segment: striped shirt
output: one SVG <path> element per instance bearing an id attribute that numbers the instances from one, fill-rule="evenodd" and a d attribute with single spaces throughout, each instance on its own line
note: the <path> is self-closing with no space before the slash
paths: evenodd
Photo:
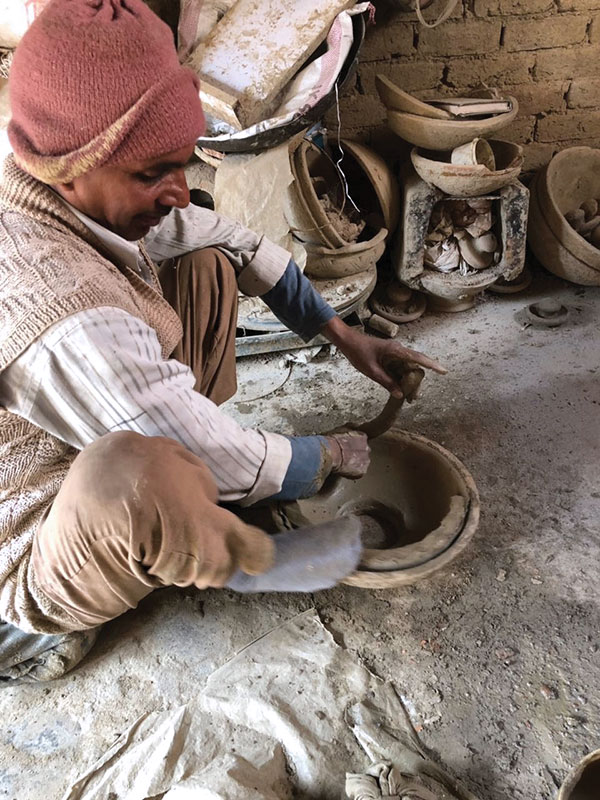
<path id="1" fill-rule="evenodd" d="M 301 496 L 320 470 L 322 442 L 321 437 L 290 438 L 260 430 L 244 428 L 220 410 L 214 403 L 193 390 L 195 379 L 190 369 L 176 360 L 163 360 L 155 331 L 142 321 L 119 308 L 105 307 L 78 312 L 54 324 L 0 375 L 0 401 L 3 406 L 80 450 L 107 432 L 128 429 L 149 436 L 166 436 L 180 442 L 207 463 L 217 483 L 221 501 L 249 504 L 274 495 L 284 497 Z M 177 256 L 201 247 L 218 246 L 236 266 L 239 286 L 250 294 L 261 294 L 278 315 L 308 340 L 335 313 L 316 293 L 285 252 L 267 240 L 209 210 L 191 206 L 184 210 L 175 209 L 144 241 L 154 261 Z M 137 244 L 125 240 L 69 207 L 118 258 L 147 278 Z"/>

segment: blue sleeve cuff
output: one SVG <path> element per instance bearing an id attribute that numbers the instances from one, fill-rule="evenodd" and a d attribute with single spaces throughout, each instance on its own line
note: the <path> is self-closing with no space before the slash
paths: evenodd
<path id="1" fill-rule="evenodd" d="M 324 469 L 325 465 L 325 458 L 328 451 L 325 436 L 313 436 L 297 437 L 289 436 L 292 449 L 292 457 L 285 476 L 280 492 L 267 499 L 272 500 L 282 500 L 287 501 L 312 496 L 318 492 L 327 476 Z"/>
<path id="2" fill-rule="evenodd" d="M 323 325 L 331 319 L 336 316 L 336 312 L 319 294 L 314 288 L 309 279 L 305 277 L 294 261 L 290 260 L 284 273 L 274 287 L 262 295 L 262 300 L 266 303 L 281 322 L 307 342 L 313 339 L 320 331 Z"/>

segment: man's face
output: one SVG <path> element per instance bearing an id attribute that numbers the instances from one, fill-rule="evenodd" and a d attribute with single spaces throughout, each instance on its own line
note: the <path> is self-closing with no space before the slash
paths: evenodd
<path id="1" fill-rule="evenodd" d="M 61 184 L 54 187 L 70 204 L 105 227 L 124 238 L 133 241 L 143 238 L 173 207 L 184 208 L 189 204 L 189 192 L 183 169 L 193 154 L 194 143 L 179 150 L 149 160 L 123 163 L 117 166 L 104 166 L 83 175 L 66 184 Z"/>

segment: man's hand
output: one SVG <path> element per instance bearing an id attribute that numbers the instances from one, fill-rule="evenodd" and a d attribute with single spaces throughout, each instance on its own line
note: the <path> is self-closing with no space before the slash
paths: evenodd
<path id="1" fill-rule="evenodd" d="M 398 360 L 416 364 L 444 375 L 448 371 L 436 361 L 419 352 L 403 346 L 398 342 L 368 336 L 347 326 L 339 317 L 335 317 L 323 326 L 322 332 L 331 342 L 337 346 L 355 368 L 387 389 L 392 395 L 401 399 L 404 395 L 400 386 L 386 366 Z"/>

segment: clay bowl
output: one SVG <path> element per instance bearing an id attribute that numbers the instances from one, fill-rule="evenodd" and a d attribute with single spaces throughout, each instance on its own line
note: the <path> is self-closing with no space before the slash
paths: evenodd
<path id="1" fill-rule="evenodd" d="M 334 481 L 329 490 L 326 484 L 320 495 L 299 501 L 302 513 L 313 523 L 346 515 L 358 515 L 363 523 L 363 544 L 365 548 L 358 570 L 343 581 L 349 585 L 374 589 L 390 588 L 413 583 L 427 577 L 450 563 L 463 551 L 473 536 L 478 526 L 480 503 L 475 483 L 466 468 L 456 457 L 436 443 L 416 434 L 403 431 L 390 431 L 371 441 L 371 464 L 365 476 L 357 481 L 343 479 Z"/>
<path id="2" fill-rule="evenodd" d="M 514 120 L 518 112 L 518 103 L 515 97 L 510 97 L 512 104 L 512 110 L 506 113 L 477 119 L 473 118 L 444 120 L 427 118 L 419 115 L 401 112 L 389 109 L 387 114 L 388 124 L 397 135 L 416 146 L 429 150 L 451 150 L 478 137 L 489 137 L 509 124 Z"/>
<path id="3" fill-rule="evenodd" d="M 573 147 L 558 153 L 546 168 L 537 173 L 531 187 L 531 194 L 528 233 L 528 240 L 535 255 L 545 268 L 560 277 L 578 284 L 600 286 L 600 250 L 588 242 L 574 230 L 563 215 L 577 208 L 587 199 L 600 197 L 600 149 L 585 147 Z"/>
<path id="4" fill-rule="evenodd" d="M 388 110 L 393 110 L 422 116 L 435 119 L 452 119 L 452 115 L 448 112 L 423 101 L 404 91 L 384 75 L 377 74 L 375 80 L 376 88 L 381 100 Z"/>
<path id="5" fill-rule="evenodd" d="M 385 242 L 388 233 L 387 229 L 381 228 L 372 238 L 348 244 L 340 248 L 331 249 L 306 243 L 304 245 L 307 255 L 307 260 L 305 272 L 309 277 L 324 278 L 335 278 L 352 276 L 370 268 L 375 265 L 385 250 Z"/>
<path id="6" fill-rule="evenodd" d="M 411 160 L 416 171 L 421 179 L 449 195 L 460 197 L 476 197 L 496 191 L 517 180 L 523 164 L 523 148 L 516 144 L 499 140 L 489 140 L 496 162 L 496 170 L 492 171 L 482 164 L 468 165 L 450 163 L 450 153 L 425 151 L 414 148 L 411 153 Z"/>
<path id="7" fill-rule="evenodd" d="M 341 165 L 346 175 L 352 194 L 356 193 L 360 197 L 361 205 L 375 211 L 380 211 L 385 228 L 392 234 L 398 223 L 400 212 L 400 193 L 397 179 L 388 165 L 380 155 L 370 148 L 351 140 L 342 139 L 341 142 L 344 152 L 353 158 L 362 175 L 354 174 L 347 166 L 345 157 Z"/>

